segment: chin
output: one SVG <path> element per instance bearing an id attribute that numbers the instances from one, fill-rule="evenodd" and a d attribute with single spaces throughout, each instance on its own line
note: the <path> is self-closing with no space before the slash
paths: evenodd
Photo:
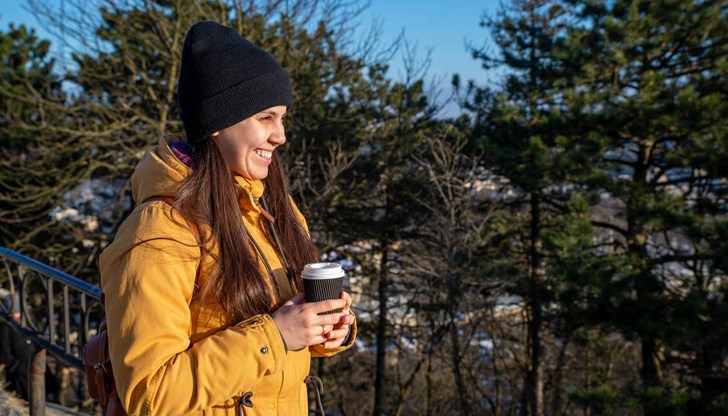
<path id="1" fill-rule="evenodd" d="M 264 173 L 252 175 L 253 179 L 258 180 L 263 180 L 267 178 L 268 174 L 267 172 L 265 173 Z"/>

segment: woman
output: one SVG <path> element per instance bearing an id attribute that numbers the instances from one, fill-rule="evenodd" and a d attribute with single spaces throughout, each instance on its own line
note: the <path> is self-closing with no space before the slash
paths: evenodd
<path id="1" fill-rule="evenodd" d="M 306 384 L 311 356 L 330 356 L 352 345 L 356 333 L 349 295 L 342 291 L 341 299 L 306 304 L 302 301 L 300 272 L 305 264 L 318 260 L 318 252 L 309 237 L 305 222 L 290 198 L 276 149 L 286 142 L 283 121 L 292 102 L 290 77 L 271 56 L 240 36 L 236 31 L 212 22 L 198 22 L 189 30 L 184 44 L 178 94 L 187 141 L 164 139 L 143 157 L 132 176 L 132 193 L 138 206 L 122 225 L 113 243 L 103 252 L 100 261 L 110 343 L 110 355 L 121 402 L 129 414 L 177 415 L 193 414 L 216 415 L 308 415 Z M 344 312 L 317 315 L 341 307 Z"/>

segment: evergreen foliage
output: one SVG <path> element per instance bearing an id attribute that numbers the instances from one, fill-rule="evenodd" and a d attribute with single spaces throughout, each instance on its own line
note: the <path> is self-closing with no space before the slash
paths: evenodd
<path id="1" fill-rule="evenodd" d="M 469 86 L 466 107 L 473 112 L 475 137 L 492 157 L 493 163 L 530 201 L 530 210 L 514 208 L 512 215 L 530 225 L 530 239 L 512 238 L 506 246 L 517 250 L 531 246 L 521 264 L 545 270 L 545 275 L 526 274 L 526 290 L 517 290 L 528 309 L 529 367 L 527 377 L 529 414 L 544 414 L 538 385 L 539 350 L 533 339 L 542 306 L 545 322 L 562 341 L 586 332 L 613 332 L 628 341 L 638 341 L 639 373 L 590 383 L 570 398 L 597 413 L 625 412 L 632 408 L 630 400 L 638 401 L 644 414 L 709 414 L 721 394 L 715 387 L 717 380 L 725 381 L 726 345 L 713 344 L 695 330 L 725 308 L 719 293 L 726 284 L 725 269 L 710 259 L 714 252 L 705 237 L 725 219 L 725 175 L 707 159 L 725 159 L 725 69 L 727 22 L 724 2 L 596 2 L 522 1 L 490 23 L 499 50 L 495 57 L 476 50 L 473 56 L 484 61 L 485 68 L 503 64 L 508 70 L 504 88 L 496 92 Z M 717 327 L 711 338 L 724 340 L 724 331 Z M 706 347 L 715 361 L 705 362 Z M 507 257 L 518 262 L 519 256 L 510 253 Z M 639 389 L 629 381 L 637 376 Z"/>
<path id="2" fill-rule="evenodd" d="M 499 74 L 503 82 L 489 87 L 454 77 L 463 112 L 453 120 L 437 119 L 438 108 L 407 43 L 381 44 L 375 31 L 363 40 L 351 37 L 361 3 L 344 1 L 66 0 L 63 15 L 38 0 L 29 0 L 34 12 L 60 36 L 71 62 L 61 65 L 49 55 L 50 44 L 23 25 L 0 31 L 0 240 L 0 244 L 96 283 L 95 259 L 132 207 L 127 181 L 140 156 L 163 135 L 183 131 L 175 98 L 182 42 L 187 29 L 196 20 L 209 19 L 228 25 L 273 54 L 292 75 L 295 97 L 283 152 L 294 196 L 327 260 L 347 261 L 360 332 L 356 349 L 311 366 L 327 382 L 326 409 L 339 414 L 654 415 L 728 415 L 728 278 L 728 168 L 728 4 L 723 0 L 515 0 L 481 23 L 493 39 L 493 48 L 470 50 L 487 74 Z M 387 71 L 398 51 L 406 55 L 406 76 L 396 81 Z"/>

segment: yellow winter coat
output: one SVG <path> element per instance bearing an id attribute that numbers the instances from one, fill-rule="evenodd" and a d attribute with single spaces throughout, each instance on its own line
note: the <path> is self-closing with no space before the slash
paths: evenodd
<path id="1" fill-rule="evenodd" d="M 330 356 L 351 346 L 357 333 L 355 324 L 347 345 L 330 350 L 317 346 L 297 351 L 286 351 L 279 331 L 269 315 L 258 315 L 234 325 L 215 300 L 200 299 L 194 286 L 200 254 L 193 234 L 179 214 L 163 201 L 140 202 L 156 196 L 174 196 L 181 182 L 189 172 L 189 168 L 177 159 L 164 138 L 157 147 L 147 152 L 132 175 L 133 198 L 139 204 L 122 225 L 114 241 L 101 255 L 100 266 L 110 341 L 110 355 L 121 400 L 130 415 L 236 415 L 240 396 L 248 395 L 254 407 L 242 407 L 244 415 L 308 415 L 308 401 L 304 380 L 309 373 L 311 356 Z M 283 299 L 293 296 L 276 251 L 264 235 L 262 217 L 253 199 L 262 196 L 264 183 L 236 177 L 241 213 L 246 225 L 271 265 Z M 215 257 L 208 256 L 200 268 L 199 285 L 204 285 Z"/>

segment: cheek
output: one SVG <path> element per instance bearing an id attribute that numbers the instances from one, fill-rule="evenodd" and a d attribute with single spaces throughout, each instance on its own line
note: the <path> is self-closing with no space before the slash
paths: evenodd
<path id="1" fill-rule="evenodd" d="M 219 142 L 218 145 L 221 153 L 225 161 L 229 164 L 233 161 L 234 147 L 233 147 L 226 141 L 222 142 Z"/>
<path id="2" fill-rule="evenodd" d="M 241 164 L 242 158 L 242 153 L 240 148 L 230 141 L 222 141 L 218 143 L 218 145 L 223 157 L 229 169 L 234 170 Z"/>
<path id="3" fill-rule="evenodd" d="M 230 164 L 234 169 L 238 171 L 242 169 L 244 170 L 248 164 L 249 153 L 244 150 L 246 149 L 236 148 L 231 154 L 231 160 Z"/>

